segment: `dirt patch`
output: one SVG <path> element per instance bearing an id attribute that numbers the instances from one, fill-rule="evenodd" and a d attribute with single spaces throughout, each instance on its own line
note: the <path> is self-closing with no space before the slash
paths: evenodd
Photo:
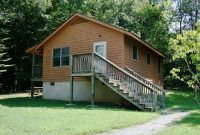
<path id="1" fill-rule="evenodd" d="M 29 94 L 27 93 L 17 93 L 15 94 L 11 94 L 12 95 L 19 97 L 22 96 L 27 96 Z M 6 98 L 4 97 L 4 95 L 0 95 L 0 99 Z M 8 94 L 6 94 L 5 96 L 8 95 L 10 95 Z"/>

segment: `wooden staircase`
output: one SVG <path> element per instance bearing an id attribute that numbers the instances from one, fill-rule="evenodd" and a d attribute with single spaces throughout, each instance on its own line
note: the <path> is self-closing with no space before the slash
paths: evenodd
<path id="1" fill-rule="evenodd" d="M 127 72 L 113 63 L 98 54 L 93 52 L 94 53 L 78 54 L 72 55 L 71 62 L 71 66 L 70 89 L 71 93 L 70 100 L 71 102 L 73 100 L 72 96 L 73 92 L 73 77 L 84 76 L 91 76 L 92 90 L 92 104 L 94 104 L 94 84 L 95 78 L 97 78 L 107 86 L 118 94 L 125 99 L 138 108 L 144 111 L 155 111 L 157 110 L 157 106 L 164 107 L 164 99 L 165 91 L 157 87 L 143 78 L 145 80 L 140 80 L 142 79 L 135 76 L 134 77 L 135 74 L 131 72 L 131 73 Z"/>
<path id="2" fill-rule="evenodd" d="M 128 101 L 135 106 L 144 111 L 153 111 L 152 108 L 153 110 L 152 106 L 145 105 L 145 103 L 139 98 L 134 97 L 134 95 L 130 93 L 126 90 L 121 87 L 122 86 L 118 84 L 114 81 L 110 79 L 109 79 L 101 74 L 96 74 L 95 77 L 97 78 L 111 89 L 121 96 L 122 97 Z"/>

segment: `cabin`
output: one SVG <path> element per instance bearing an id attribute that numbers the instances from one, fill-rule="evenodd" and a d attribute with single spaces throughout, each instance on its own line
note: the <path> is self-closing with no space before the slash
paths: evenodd
<path id="1" fill-rule="evenodd" d="M 150 45 L 141 39 L 136 35 L 127 31 L 84 15 L 77 13 L 72 16 L 45 39 L 40 43 L 26 50 L 26 53 L 29 53 L 33 55 L 32 75 L 31 84 L 33 91 L 34 82 L 41 81 L 43 82 L 43 99 L 53 99 L 66 100 L 73 104 L 73 101 L 91 101 L 91 105 L 94 106 L 96 102 L 127 102 L 144 111 L 156 111 L 158 106 L 163 107 L 165 106 L 165 92 L 163 89 L 164 76 L 163 78 L 163 59 L 168 59 L 167 57 Z M 35 56 L 37 55 L 43 57 L 43 65 L 35 65 Z"/>

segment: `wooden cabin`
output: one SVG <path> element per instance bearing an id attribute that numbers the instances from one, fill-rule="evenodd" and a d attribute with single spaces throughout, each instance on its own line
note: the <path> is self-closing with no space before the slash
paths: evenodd
<path id="1" fill-rule="evenodd" d="M 74 101 L 91 101 L 92 106 L 97 102 L 120 102 L 127 101 L 142 110 L 148 110 L 155 111 L 158 105 L 164 108 L 165 92 L 162 88 L 164 79 L 163 74 L 163 59 L 168 59 L 167 57 L 134 34 L 114 26 L 81 14 L 77 13 L 72 16 L 44 40 L 40 44 L 36 45 L 25 51 L 34 55 L 39 55 L 43 57 L 43 66 L 34 65 L 34 58 L 33 63 L 32 82 L 37 81 L 43 81 L 43 99 L 52 99 L 69 100 L 71 104 Z"/>

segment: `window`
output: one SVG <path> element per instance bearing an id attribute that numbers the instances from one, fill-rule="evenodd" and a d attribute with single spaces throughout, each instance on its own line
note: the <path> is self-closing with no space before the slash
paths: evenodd
<path id="1" fill-rule="evenodd" d="M 133 45 L 133 59 L 137 60 L 138 58 L 138 53 L 137 55 L 138 51 L 137 53 L 137 47 Z"/>
<path id="2" fill-rule="evenodd" d="M 160 59 L 158 59 L 158 73 L 161 73 L 161 66 Z"/>
<path id="3" fill-rule="evenodd" d="M 151 63 L 150 59 L 150 55 L 151 54 L 147 53 L 147 65 L 150 65 Z"/>
<path id="4" fill-rule="evenodd" d="M 52 66 L 55 67 L 69 66 L 69 60 L 70 52 L 70 48 L 68 47 L 64 47 L 66 48 L 59 48 L 53 49 L 53 58 L 52 62 L 53 60 Z"/>

